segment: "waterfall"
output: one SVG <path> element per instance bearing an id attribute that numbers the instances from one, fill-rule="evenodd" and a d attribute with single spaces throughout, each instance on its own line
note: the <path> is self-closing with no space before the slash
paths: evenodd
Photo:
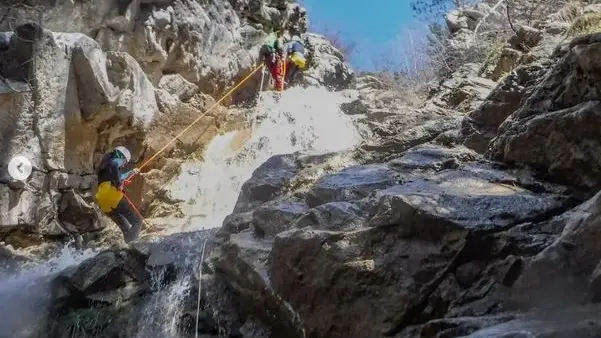
<path id="1" fill-rule="evenodd" d="M 178 232 L 220 227 L 225 217 L 232 212 L 243 183 L 250 178 L 254 170 L 273 155 L 302 151 L 306 153 L 315 153 L 345 150 L 353 147 L 361 141 L 361 137 L 351 118 L 340 111 L 340 104 L 348 100 L 343 94 L 329 91 L 322 87 L 299 88 L 295 87 L 283 92 L 278 100 L 272 92 L 263 92 L 259 105 L 254 109 L 255 121 L 249 140 L 237 152 L 238 132 L 232 132 L 218 136 L 208 145 L 204 162 L 188 162 L 183 165 L 182 174 L 167 187 L 172 198 L 186 201 L 183 206 L 184 212 L 188 217 L 188 222 L 179 228 L 170 230 Z"/>

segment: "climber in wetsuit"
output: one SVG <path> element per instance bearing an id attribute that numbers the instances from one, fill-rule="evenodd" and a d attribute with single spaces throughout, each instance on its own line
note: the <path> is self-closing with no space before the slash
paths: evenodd
<path id="1" fill-rule="evenodd" d="M 282 61 L 285 60 L 286 44 L 286 40 L 281 29 L 270 34 L 260 49 L 260 57 L 262 58 L 274 81 L 274 88 L 279 91 L 283 90 L 284 84 L 283 64 Z"/>
<path id="2" fill-rule="evenodd" d="M 299 36 L 293 36 L 291 41 L 287 43 L 286 47 L 286 58 L 287 62 L 285 70 L 285 78 L 284 80 L 286 84 L 290 84 L 294 81 L 294 77 L 299 70 L 304 70 L 306 66 L 305 53 L 305 48 L 304 44 L 302 40 Z"/>
<path id="3" fill-rule="evenodd" d="M 102 211 L 110 217 L 119 227 L 123 233 L 125 242 L 129 242 L 138 238 L 141 229 L 142 221 L 136 214 L 124 196 L 121 190 L 122 183 L 132 175 L 138 172 L 138 168 L 121 174 L 122 169 L 131 159 L 131 154 L 127 148 L 120 146 L 110 152 L 104 155 L 98 169 L 98 187 L 96 195 L 96 200 Z"/>

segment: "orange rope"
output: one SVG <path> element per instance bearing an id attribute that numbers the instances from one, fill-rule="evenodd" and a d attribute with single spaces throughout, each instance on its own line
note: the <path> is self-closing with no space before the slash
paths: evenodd
<path id="1" fill-rule="evenodd" d="M 287 56 L 285 56 L 282 61 L 282 77 L 283 75 L 282 82 L 282 86 L 280 91 L 282 91 L 284 90 L 287 67 Z"/>
<path id="2" fill-rule="evenodd" d="M 178 139 L 185 133 L 194 125 L 215 108 L 224 100 L 236 90 L 260 69 L 264 67 L 263 63 L 258 66 L 248 75 L 243 79 L 235 86 L 231 89 L 220 99 L 216 102 L 208 109 L 194 121 L 187 126 L 187 127 L 174 137 L 151 157 L 138 167 L 140 170 L 146 166 L 152 161 L 159 156 L 159 154 L 166 150 L 169 146 Z M 130 180 L 139 173 L 135 173 L 127 179 Z"/>
<path id="3" fill-rule="evenodd" d="M 141 213 L 135 205 L 123 190 L 122 191 L 123 195 L 126 200 L 128 203 L 140 218 L 141 218 L 142 222 L 144 222 L 144 218 Z"/>

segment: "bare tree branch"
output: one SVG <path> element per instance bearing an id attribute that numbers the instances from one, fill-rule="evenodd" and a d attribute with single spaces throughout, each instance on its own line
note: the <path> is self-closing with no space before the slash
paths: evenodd
<path id="1" fill-rule="evenodd" d="M 508 0 L 507 2 L 506 11 L 506 15 L 508 22 L 510 26 L 510 27 L 515 34 L 517 34 L 517 31 L 514 26 L 512 22 L 511 16 L 510 13 L 510 5 L 511 1 Z"/>
<path id="2" fill-rule="evenodd" d="M 489 16 L 496 11 L 499 6 L 502 5 L 505 0 L 499 0 L 488 12 L 485 16 L 480 19 L 475 28 L 473 32 L 473 35 L 471 41 L 472 45 L 475 40 L 477 36 L 479 29 Z"/>

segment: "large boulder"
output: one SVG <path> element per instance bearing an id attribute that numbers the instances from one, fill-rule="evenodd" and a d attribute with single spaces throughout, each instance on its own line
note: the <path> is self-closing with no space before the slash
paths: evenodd
<path id="1" fill-rule="evenodd" d="M 601 253 L 595 242 L 599 235 L 598 220 L 600 210 L 600 195 L 598 194 L 592 198 L 569 212 L 563 220 L 564 228 L 559 237 L 549 246 L 537 255 L 524 267 L 524 271 L 517 281 L 509 299 L 509 306 L 524 309 L 539 307 L 552 308 L 559 304 L 564 305 L 571 304 L 576 305 L 589 300 L 598 301 L 600 296 L 598 265 Z M 563 290 L 560 295 L 551 298 L 546 295 L 557 290 Z"/>
<path id="2" fill-rule="evenodd" d="M 443 115 L 439 117 L 435 115 L 435 118 L 422 124 L 417 125 L 403 130 L 395 134 L 395 129 L 400 129 L 400 126 L 395 128 L 393 123 L 397 121 L 392 120 L 386 128 L 381 128 L 375 129 L 375 133 L 380 133 L 381 137 L 374 140 L 366 141 L 361 145 L 361 149 L 372 152 L 391 155 L 395 154 L 399 154 L 413 147 L 432 141 L 444 133 L 450 131 L 455 130 L 459 128 L 460 121 L 459 117 L 453 116 Z"/>
<path id="3" fill-rule="evenodd" d="M 131 247 L 118 247 L 105 250 L 79 264 L 61 271 L 52 281 L 51 286 L 52 296 L 46 326 L 48 334 L 56 337 L 74 334 L 91 334 L 99 336 L 126 337 L 141 335 L 147 336 L 160 332 L 168 334 L 194 335 L 195 325 L 189 325 L 191 313 L 196 314 L 198 294 L 200 291 L 203 304 L 207 303 L 208 290 L 200 290 L 196 287 L 199 281 L 196 277 L 203 268 L 197 264 L 199 258 L 203 255 L 209 256 L 215 244 L 211 239 L 216 231 L 199 231 L 136 242 Z M 216 324 L 203 312 L 203 320 L 199 326 L 199 333 L 204 334 L 217 332 Z M 154 311 L 167 317 L 163 318 L 153 317 Z M 209 312 L 211 307 L 205 306 Z"/>
<path id="4" fill-rule="evenodd" d="M 298 163 L 332 163 L 332 156 L 302 157 L 297 154 L 275 156 L 255 172 L 241 196 L 236 212 L 227 218 L 221 231 L 224 240 L 211 259 L 216 274 L 212 279 L 223 278 L 223 283 L 233 290 L 232 297 L 242 305 L 245 314 L 258 318 L 274 332 L 291 337 L 367 337 L 398 334 L 413 323 L 441 317 L 448 313 L 457 316 L 486 313 L 487 309 L 499 303 L 499 299 L 485 296 L 492 285 L 497 290 L 510 287 L 518 277 L 523 261 L 519 254 L 535 254 L 552 241 L 543 234 L 552 226 L 541 227 L 541 231 L 519 236 L 525 229 L 512 233 L 512 228 L 534 222 L 533 228 L 570 207 L 573 203 L 561 187 L 537 181 L 527 172 L 508 172 L 488 163 L 468 163 L 479 156 L 463 147 L 447 149 L 430 143 L 400 154 L 386 164 L 354 165 L 309 181 L 305 171 L 309 166 Z M 265 194 L 249 193 L 255 188 L 266 187 Z M 490 325 L 500 322 L 491 320 Z"/>
<path id="5" fill-rule="evenodd" d="M 324 176 L 316 182 L 306 196 L 307 205 L 313 207 L 330 202 L 336 202 L 357 200 L 368 196 L 371 192 L 391 186 L 400 182 L 402 178 L 401 174 L 385 166 L 372 164 L 374 165 L 353 166 L 336 173 Z"/>
<path id="6" fill-rule="evenodd" d="M 142 294 L 149 286 L 145 281 L 145 262 L 147 257 L 135 250 L 124 249 L 115 251 L 105 251 L 75 267 L 62 271 L 55 281 L 54 296 L 61 306 L 75 307 L 84 306 L 90 303 L 106 303 L 113 304 L 120 301 L 127 301 Z"/>
<path id="7" fill-rule="evenodd" d="M 352 71 L 344 61 L 344 55 L 322 36 L 314 34 L 306 34 L 306 45 L 308 52 L 308 70 L 303 73 L 303 82 L 307 85 L 323 85 L 337 90 L 346 88 L 351 82 L 354 75 Z"/>

